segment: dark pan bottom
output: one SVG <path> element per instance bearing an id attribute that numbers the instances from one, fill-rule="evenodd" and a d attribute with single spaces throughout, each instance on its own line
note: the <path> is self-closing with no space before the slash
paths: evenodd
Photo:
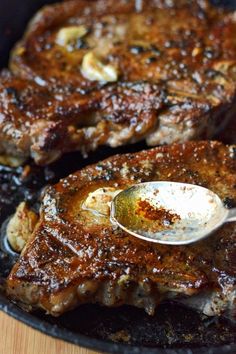
<path id="1" fill-rule="evenodd" d="M 127 306 L 111 309 L 106 308 L 94 305 L 84 305 L 74 311 L 69 312 L 57 319 L 43 315 L 38 314 L 39 317 L 52 323 L 56 323 L 63 327 L 75 332 L 94 338 L 124 343 L 137 346 L 170 348 L 197 347 L 201 347 L 203 343 L 210 347 L 234 342 L 236 339 L 236 325 L 222 318 L 210 318 L 199 314 L 192 310 L 177 304 L 171 302 L 160 305 L 155 315 L 151 317 L 142 310 Z"/>

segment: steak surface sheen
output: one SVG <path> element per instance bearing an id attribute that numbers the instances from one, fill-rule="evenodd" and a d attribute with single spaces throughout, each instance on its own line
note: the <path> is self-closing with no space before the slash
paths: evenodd
<path id="1" fill-rule="evenodd" d="M 23 39 L 18 43 L 13 51 L 10 63 L 10 67 L 14 75 L 4 73 L 0 80 L 0 152 L 23 157 L 31 157 L 39 164 L 46 164 L 55 160 L 68 151 L 78 150 L 85 154 L 103 144 L 115 147 L 145 139 L 148 145 L 152 146 L 164 143 L 181 142 L 203 138 L 208 138 L 223 128 L 236 109 L 236 43 L 235 39 L 236 27 L 235 14 L 210 6 L 206 1 L 175 1 L 147 0 L 140 8 L 137 1 L 119 1 L 109 0 L 87 1 L 79 0 L 44 7 L 31 22 Z"/>
<path id="2" fill-rule="evenodd" d="M 141 182 L 163 180 L 191 183 L 210 188 L 221 197 L 227 207 L 232 207 L 236 200 L 236 147 L 223 145 L 217 142 L 190 142 L 160 147 L 138 153 L 115 156 L 94 165 L 89 166 L 63 179 L 57 184 L 48 188 L 43 197 L 39 220 L 29 241 L 9 276 L 7 283 L 7 292 L 11 298 L 29 308 L 41 308 L 53 315 L 58 315 L 82 303 L 98 303 L 108 306 L 118 306 L 128 304 L 143 308 L 151 315 L 156 307 L 163 299 L 173 298 L 199 308 L 203 312 L 209 315 L 227 314 L 235 317 L 236 247 L 236 223 L 227 223 L 208 238 L 194 244 L 183 246 L 168 246 L 137 239 L 111 224 L 109 215 L 99 209 L 101 204 L 97 202 L 97 207 L 88 206 L 88 199 L 93 200 L 95 191 L 120 190 Z"/>

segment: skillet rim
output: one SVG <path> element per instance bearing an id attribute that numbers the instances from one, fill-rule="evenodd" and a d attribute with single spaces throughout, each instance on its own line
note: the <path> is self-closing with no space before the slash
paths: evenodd
<path id="1" fill-rule="evenodd" d="M 54 338 L 62 340 L 75 345 L 94 350 L 105 351 L 106 353 L 123 354 L 176 354 L 223 354 L 236 352 L 236 343 L 231 343 L 218 346 L 210 346 L 175 348 L 170 348 L 139 346 L 135 346 L 127 344 L 116 343 L 106 340 L 98 339 L 76 333 L 70 330 L 48 322 L 39 318 L 28 312 L 20 308 L 15 304 L 9 301 L 4 295 L 0 293 L 0 310 L 17 320 L 24 323 L 30 327 Z"/>

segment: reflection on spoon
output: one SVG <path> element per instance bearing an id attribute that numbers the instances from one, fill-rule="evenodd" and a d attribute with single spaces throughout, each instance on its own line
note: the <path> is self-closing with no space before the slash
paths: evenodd
<path id="1" fill-rule="evenodd" d="M 236 209 L 229 210 L 225 208 L 219 196 L 210 190 L 202 187 L 190 184 L 162 181 L 164 182 L 150 182 L 137 184 L 119 193 L 113 200 L 111 204 L 111 221 L 130 234 L 145 240 L 164 244 L 181 245 L 192 243 L 208 236 L 226 222 L 236 221 Z"/>

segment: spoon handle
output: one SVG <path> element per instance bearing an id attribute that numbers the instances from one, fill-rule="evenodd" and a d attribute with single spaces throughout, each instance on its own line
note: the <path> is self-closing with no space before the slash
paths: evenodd
<path id="1" fill-rule="evenodd" d="M 236 208 L 233 208 L 229 210 L 229 212 L 226 222 L 232 222 L 236 221 Z"/>

